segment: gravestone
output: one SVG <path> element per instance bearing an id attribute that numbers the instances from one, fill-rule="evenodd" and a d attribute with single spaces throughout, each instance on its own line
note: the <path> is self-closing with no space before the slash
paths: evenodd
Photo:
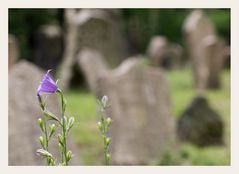
<path id="1" fill-rule="evenodd" d="M 167 38 L 163 36 L 154 36 L 150 41 L 148 48 L 148 55 L 152 66 L 161 67 L 162 67 L 167 69 L 176 68 L 180 66 L 180 62 L 182 55 L 183 52 L 182 47 L 178 44 L 174 44 L 169 42 Z"/>
<path id="2" fill-rule="evenodd" d="M 178 121 L 178 136 L 180 140 L 193 143 L 199 146 L 203 146 L 212 145 L 222 144 L 223 132 L 223 122 L 221 118 L 209 105 L 207 100 L 203 97 L 199 96 L 200 97 L 196 97 L 184 112 Z"/>
<path id="3" fill-rule="evenodd" d="M 62 64 L 60 71 L 62 81 L 64 85 L 62 89 L 67 89 L 69 85 L 71 79 L 73 75 L 72 68 L 75 64 L 77 55 L 81 49 L 86 47 L 97 50 L 104 57 L 106 62 L 111 66 L 115 66 L 119 64 L 122 60 L 126 58 L 127 54 L 127 45 L 125 40 L 122 34 L 122 22 L 120 12 L 119 10 L 109 9 L 82 9 L 78 10 L 74 9 L 65 9 L 65 19 L 67 28 L 66 39 L 66 47 Z"/>
<path id="4" fill-rule="evenodd" d="M 129 58 L 122 63 L 118 68 L 102 76 L 100 80 L 104 94 L 108 96 L 111 105 L 109 113 L 113 120 L 113 126 L 110 130 L 110 135 L 112 142 L 110 145 L 110 152 L 111 150 L 113 164 L 118 165 L 133 165 L 148 164 L 153 160 L 158 159 L 163 155 L 165 151 L 169 149 L 175 140 L 174 136 L 175 132 L 174 121 L 171 112 L 169 96 L 169 86 L 164 72 L 158 68 L 148 67 L 143 64 L 140 59 L 133 58 Z"/>
<path id="5" fill-rule="evenodd" d="M 15 63 L 19 60 L 20 54 L 19 46 L 17 38 L 14 35 L 10 34 L 9 33 L 8 42 L 8 65 L 9 71 Z"/>
<path id="6" fill-rule="evenodd" d="M 163 66 L 163 64 L 167 58 L 168 56 L 169 44 L 168 39 L 162 36 L 156 36 L 151 39 L 151 40 L 148 47 L 148 52 L 151 64 L 151 65 L 156 66 Z"/>
<path id="7" fill-rule="evenodd" d="M 104 59 L 102 55 L 97 51 L 92 49 L 86 48 L 85 48 L 78 54 L 77 59 L 79 65 L 83 72 L 89 86 L 91 90 L 95 95 L 99 97 L 103 95 L 99 84 L 99 79 L 103 74 L 107 73 L 108 69 L 108 68 Z"/>
<path id="8" fill-rule="evenodd" d="M 216 33 L 215 28 L 213 24 L 205 14 L 200 10 L 194 10 L 186 19 L 183 26 L 183 30 L 186 38 L 187 48 L 189 55 L 190 59 L 192 60 L 193 70 L 195 81 L 195 85 L 197 89 L 202 90 L 209 88 L 220 88 L 220 73 L 222 69 L 225 60 L 227 56 L 226 50 L 227 48 L 218 37 Z"/>
<path id="9" fill-rule="evenodd" d="M 63 41 L 62 34 L 60 26 L 53 24 L 47 24 L 49 25 L 45 25 L 41 26 L 35 37 L 35 47 L 34 51 L 35 56 L 34 59 L 34 63 L 38 65 L 40 67 L 46 70 L 50 69 L 55 70 L 60 63 L 62 58 L 63 50 Z"/>
<path id="10" fill-rule="evenodd" d="M 34 65 L 25 61 L 21 61 L 12 68 L 9 74 L 9 140 L 9 149 L 8 153 L 9 159 L 9 165 L 45 165 L 45 160 L 43 161 L 40 156 L 35 153 L 37 149 L 41 148 L 39 143 L 38 138 L 42 134 L 39 127 L 37 122 L 38 118 L 42 117 L 42 113 L 38 103 L 38 100 L 36 94 L 37 89 L 44 74 L 42 70 L 38 68 Z M 47 98 L 47 106 L 50 111 L 58 115 L 60 113 L 59 109 L 60 109 L 58 101 L 56 95 L 49 95 Z M 72 151 L 75 155 L 69 165 L 79 165 L 80 163 L 78 153 L 78 149 L 76 145 L 70 137 L 68 142 L 68 146 Z M 49 147 L 51 152 L 59 159 L 58 151 L 58 147 L 57 138 L 53 136 L 54 140 L 54 143 L 52 142 Z M 56 143 L 56 146 L 52 145 Z"/>

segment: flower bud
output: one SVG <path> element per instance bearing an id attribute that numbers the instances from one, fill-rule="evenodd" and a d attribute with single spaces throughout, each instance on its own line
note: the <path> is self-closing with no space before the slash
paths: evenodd
<path id="1" fill-rule="evenodd" d="M 51 137 L 55 131 L 56 129 L 55 123 L 54 125 L 53 123 L 50 127 L 50 133 L 49 137 Z"/>
<path id="2" fill-rule="evenodd" d="M 37 152 L 37 154 L 41 155 L 45 157 L 52 157 L 52 154 L 47 151 L 43 149 L 38 149 Z"/>
<path id="3" fill-rule="evenodd" d="M 106 154 L 107 161 L 109 161 L 111 157 L 109 153 Z"/>
<path id="4" fill-rule="evenodd" d="M 72 156 L 72 152 L 70 151 L 68 151 L 67 154 L 67 161 L 69 161 L 70 160 Z"/>
<path id="5" fill-rule="evenodd" d="M 104 95 L 101 100 L 102 103 L 104 108 L 106 108 L 108 104 L 108 97 L 105 95 Z"/>
<path id="6" fill-rule="evenodd" d="M 62 147 L 61 143 L 59 143 L 58 146 L 60 152 L 63 152 L 63 145 Z"/>
<path id="7" fill-rule="evenodd" d="M 42 131 L 44 132 L 43 121 L 40 117 L 38 120 L 38 123 Z"/>
<path id="8" fill-rule="evenodd" d="M 74 117 L 70 117 L 69 121 L 68 122 L 67 128 L 68 130 L 71 129 L 75 121 Z"/>
<path id="9" fill-rule="evenodd" d="M 110 142 L 110 138 L 108 136 L 105 141 L 106 141 L 106 145 L 108 146 Z"/>
<path id="10" fill-rule="evenodd" d="M 106 123 L 109 128 L 110 124 L 111 126 L 112 120 L 109 116 L 106 120 Z"/>
<path id="11" fill-rule="evenodd" d="M 102 122 L 98 122 L 98 128 L 101 132 L 103 130 L 103 126 Z"/>
<path id="12" fill-rule="evenodd" d="M 44 147 L 44 139 L 41 135 L 39 138 L 39 141 L 42 147 Z"/>
<path id="13" fill-rule="evenodd" d="M 44 115 L 50 119 L 52 120 L 59 121 L 57 117 L 52 113 L 48 111 L 44 111 Z"/>
<path id="14" fill-rule="evenodd" d="M 63 137 L 61 134 L 58 134 L 58 140 L 61 145 L 64 146 L 64 142 Z"/>

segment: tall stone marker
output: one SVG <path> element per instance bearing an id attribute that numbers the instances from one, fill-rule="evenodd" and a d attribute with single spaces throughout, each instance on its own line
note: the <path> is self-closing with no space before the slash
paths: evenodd
<path id="1" fill-rule="evenodd" d="M 186 19 L 183 26 L 183 29 L 186 39 L 189 56 L 192 61 L 193 70 L 195 81 L 195 85 L 197 89 L 202 90 L 209 88 L 220 88 L 220 73 L 222 69 L 225 60 L 227 56 L 227 48 L 224 42 L 219 39 L 216 33 L 215 28 L 213 24 L 207 16 L 200 10 L 194 10 Z"/>
<path id="2" fill-rule="evenodd" d="M 83 48 L 88 48 L 96 50 L 100 53 L 108 64 L 114 66 L 120 63 L 126 58 L 128 53 L 126 44 L 126 40 L 122 34 L 122 22 L 119 10 L 109 9 L 65 9 L 65 19 L 67 28 L 66 39 L 66 47 L 63 58 L 62 66 L 60 70 L 61 78 L 64 85 L 63 88 L 66 89 L 68 88 L 70 80 L 73 75 L 72 68 L 75 64 L 77 55 L 81 50 Z"/>

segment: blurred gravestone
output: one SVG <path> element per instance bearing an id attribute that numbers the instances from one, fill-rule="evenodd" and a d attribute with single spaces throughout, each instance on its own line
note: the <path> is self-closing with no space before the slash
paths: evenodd
<path id="1" fill-rule="evenodd" d="M 80 66 L 85 76 L 89 86 L 96 96 L 100 97 L 102 94 L 99 83 L 99 77 L 108 72 L 108 68 L 104 59 L 102 55 L 97 51 L 92 49 L 86 48 L 85 48 L 78 54 L 77 59 Z"/>
<path id="2" fill-rule="evenodd" d="M 9 34 L 8 41 L 8 66 L 9 70 L 11 69 L 14 64 L 18 61 L 20 55 L 18 42 L 17 38 L 13 35 Z"/>
<path id="3" fill-rule="evenodd" d="M 183 28 L 186 38 L 189 56 L 192 61 L 196 88 L 201 90 L 209 88 L 220 88 L 220 73 L 227 55 L 227 48 L 225 44 L 217 37 L 215 29 L 212 23 L 206 15 L 200 10 L 195 10 L 186 18 Z"/>
<path id="4" fill-rule="evenodd" d="M 175 127 L 174 121 L 170 111 L 169 89 L 167 80 L 163 71 L 157 68 L 147 67 L 142 64 L 139 59 L 131 58 L 124 61 L 117 69 L 101 77 L 102 89 L 105 91 L 104 94 L 109 96 L 111 107 L 110 113 L 109 113 L 113 120 L 113 126 L 110 130 L 110 137 L 112 138 L 111 149 L 113 164 L 120 165 L 133 165 L 148 164 L 152 160 L 159 159 L 164 153 L 164 152 L 170 148 L 174 141 Z"/>
<path id="5" fill-rule="evenodd" d="M 36 151 L 40 146 L 38 140 L 39 135 L 40 137 L 40 129 L 37 123 L 38 118 L 43 116 L 41 112 L 36 95 L 36 91 L 39 84 L 43 76 L 43 71 L 38 68 L 34 65 L 25 61 L 21 61 L 13 67 L 9 74 L 9 140 L 9 152 L 9 165 L 44 165 L 44 163 L 40 156 L 36 155 Z M 47 99 L 48 109 L 54 113 L 59 115 L 59 109 L 58 101 L 55 95 L 49 95 Z M 77 154 L 78 152 L 77 146 L 73 143 L 72 139 L 69 139 L 69 149 L 71 149 L 75 155 L 72 159 L 70 165 L 79 165 L 80 162 Z M 57 155 L 57 159 L 60 159 L 58 153 L 58 143 L 56 143 L 57 139 L 58 138 L 54 137 L 54 141 L 56 145 L 50 144 L 49 148 L 51 152 L 55 155 Z"/>
<path id="6" fill-rule="evenodd" d="M 199 146 L 222 144 L 223 128 L 223 122 L 221 118 L 215 111 L 211 109 L 207 101 L 204 97 L 196 97 L 189 106 L 184 112 L 178 121 L 178 135 L 181 140 L 184 141 L 193 143 Z"/>
<path id="7" fill-rule="evenodd" d="M 151 40 L 148 47 L 148 55 L 150 59 L 151 65 L 159 67 L 163 67 L 168 69 L 171 68 L 175 68 L 179 66 L 180 64 L 180 60 L 182 56 L 182 47 L 177 44 L 175 44 L 169 43 L 168 39 L 162 36 L 154 36 Z"/>
<path id="8" fill-rule="evenodd" d="M 64 85 L 63 88 L 66 89 L 68 88 L 70 81 L 73 75 L 72 68 L 75 63 L 77 54 L 79 53 L 82 48 L 86 47 L 97 50 L 104 57 L 106 62 L 111 66 L 118 65 L 122 60 L 126 58 L 127 54 L 127 49 L 126 42 L 122 34 L 122 24 L 120 12 L 119 10 L 109 9 L 82 9 L 78 10 L 74 9 L 66 9 L 65 12 L 66 30 L 67 28 L 66 39 L 66 47 L 63 60 L 62 66 L 60 70 L 62 81 Z"/>
<path id="9" fill-rule="evenodd" d="M 36 35 L 35 42 L 36 47 L 35 48 L 35 55 L 34 62 L 40 67 L 47 70 L 51 69 L 55 70 L 59 64 L 61 60 L 63 52 L 63 41 L 62 34 L 60 26 L 51 24 L 48 25 L 45 25 L 40 28 Z"/>

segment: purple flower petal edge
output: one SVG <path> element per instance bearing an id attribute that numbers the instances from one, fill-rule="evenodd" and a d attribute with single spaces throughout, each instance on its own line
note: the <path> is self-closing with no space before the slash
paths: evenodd
<path id="1" fill-rule="evenodd" d="M 37 96 L 40 96 L 40 93 L 54 93 L 56 92 L 58 88 L 57 85 L 51 76 L 50 73 L 51 70 L 48 70 L 46 74 L 44 76 L 41 82 L 41 83 L 38 88 L 37 92 Z"/>

